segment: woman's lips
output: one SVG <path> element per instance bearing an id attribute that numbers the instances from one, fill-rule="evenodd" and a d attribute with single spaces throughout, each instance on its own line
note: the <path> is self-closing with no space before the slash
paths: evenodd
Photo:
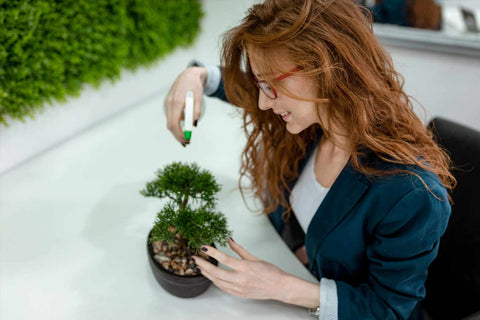
<path id="1" fill-rule="evenodd" d="M 290 117 L 291 113 L 289 112 L 283 117 L 281 118 L 285 121 Z"/>

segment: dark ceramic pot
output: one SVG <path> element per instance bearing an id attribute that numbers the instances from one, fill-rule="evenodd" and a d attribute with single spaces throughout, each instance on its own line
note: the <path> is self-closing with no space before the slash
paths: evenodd
<path id="1" fill-rule="evenodd" d="M 190 298 L 198 296 L 208 289 L 212 282 L 201 274 L 191 275 L 185 275 L 183 276 L 175 274 L 163 268 L 154 258 L 154 254 L 152 245 L 148 243 L 152 231 L 149 232 L 147 239 L 147 253 L 150 266 L 156 279 L 165 290 L 174 295 L 183 298 Z M 210 256 L 209 262 L 217 266 L 218 266 L 218 261 Z M 211 246 L 216 248 L 212 242 Z"/>

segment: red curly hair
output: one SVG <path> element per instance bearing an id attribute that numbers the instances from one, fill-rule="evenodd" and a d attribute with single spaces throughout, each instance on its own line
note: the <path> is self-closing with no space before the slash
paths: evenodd
<path id="1" fill-rule="evenodd" d="M 362 160 L 366 157 L 365 150 L 372 152 L 379 158 L 390 163 L 414 165 L 435 173 L 446 188 L 451 190 L 457 182 L 450 172 L 450 158 L 433 140 L 431 133 L 414 112 L 410 98 L 403 90 L 403 78 L 394 69 L 391 57 L 378 42 L 372 31 L 372 19 L 369 13 L 350 0 L 267 0 L 263 3 L 253 5 L 239 25 L 224 33 L 221 60 L 222 73 L 227 99 L 243 113 L 243 128 L 248 141 L 242 153 L 239 187 L 245 201 L 241 180 L 245 176 L 251 179 L 250 189 L 263 205 L 263 214 L 269 214 L 281 204 L 287 209 L 283 214 L 285 220 L 290 217 L 291 207 L 284 194 L 285 190 L 291 191 L 289 185 L 299 174 L 299 164 L 307 155 L 307 148 L 321 127 L 327 140 L 334 133 L 339 134 L 344 133 L 351 156 L 349 162 L 354 169 L 366 175 L 378 176 L 396 174 L 406 170 L 381 170 Z M 289 133 L 283 121 L 272 112 L 264 112 L 258 108 L 259 91 L 252 81 L 253 75 L 250 64 L 249 48 L 256 50 L 255 60 L 265 74 L 285 73 L 290 70 L 282 70 L 274 58 L 274 51 L 304 69 L 298 75 L 309 77 L 317 85 L 318 99 L 313 100 L 319 105 L 328 99 L 325 123 L 315 124 L 295 135 Z M 271 84 L 277 91 L 298 99 L 305 99 L 292 95 L 279 81 Z"/>

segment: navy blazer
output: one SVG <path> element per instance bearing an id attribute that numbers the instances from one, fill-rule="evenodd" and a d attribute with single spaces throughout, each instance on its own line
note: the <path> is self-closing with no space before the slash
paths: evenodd
<path id="1" fill-rule="evenodd" d="M 446 230 L 451 210 L 446 191 L 435 174 L 415 166 L 395 165 L 378 160 L 371 163 L 385 169 L 398 168 L 413 170 L 420 176 L 430 188 L 431 193 L 418 178 L 411 174 L 400 174 L 377 178 L 368 177 L 355 170 L 348 163 L 342 170 L 313 217 L 308 227 L 305 238 L 305 245 L 309 261 L 308 269 L 319 280 L 323 277 L 336 281 L 338 300 L 338 320 L 353 319 L 408 319 L 417 305 L 425 296 L 425 282 L 429 265 L 437 255 L 440 238 Z M 281 233 L 284 225 L 281 216 L 286 209 L 280 206 L 268 216 L 278 232 Z M 300 165 L 300 174 L 323 133 L 319 130 L 315 141 L 309 145 L 307 155 Z M 227 101 L 222 81 L 218 89 L 211 96 Z M 291 190 L 298 178 L 289 185 Z M 290 198 L 285 190 L 286 199 Z"/>

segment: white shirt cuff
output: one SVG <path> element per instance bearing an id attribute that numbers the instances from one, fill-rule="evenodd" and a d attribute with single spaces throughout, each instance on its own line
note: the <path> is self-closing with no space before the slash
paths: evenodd
<path id="1" fill-rule="evenodd" d="M 325 278 L 321 278 L 320 283 L 320 302 L 319 304 L 320 308 L 319 320 L 338 320 L 338 302 L 337 289 L 336 282 L 333 280 Z"/>
<path id="2" fill-rule="evenodd" d="M 218 88 L 220 84 L 221 79 L 221 75 L 220 68 L 217 66 L 212 65 L 204 62 L 204 61 L 197 59 L 193 59 L 188 65 L 188 67 L 195 66 L 199 66 L 204 67 L 206 68 L 208 73 L 207 78 L 207 80 L 204 89 L 204 94 L 206 95 L 210 95 L 214 93 Z"/>

